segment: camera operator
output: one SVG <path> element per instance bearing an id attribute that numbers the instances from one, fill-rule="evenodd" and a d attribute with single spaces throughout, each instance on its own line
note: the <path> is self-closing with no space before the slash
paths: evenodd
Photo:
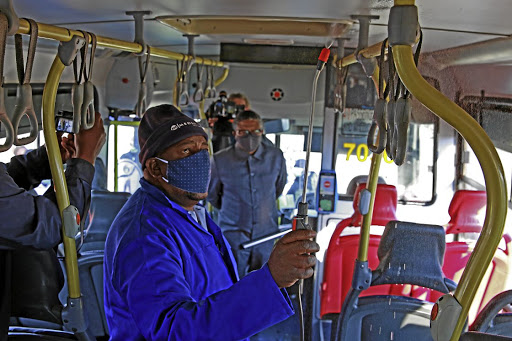
<path id="1" fill-rule="evenodd" d="M 228 97 L 226 91 L 221 91 L 219 94 L 219 99 L 215 102 L 211 104 L 206 114 L 210 125 L 213 127 L 213 133 L 212 142 L 213 152 L 216 152 L 229 146 L 234 143 L 233 136 L 233 130 L 232 123 L 237 114 L 249 108 L 248 98 L 242 94 L 238 93 L 233 94 Z"/>

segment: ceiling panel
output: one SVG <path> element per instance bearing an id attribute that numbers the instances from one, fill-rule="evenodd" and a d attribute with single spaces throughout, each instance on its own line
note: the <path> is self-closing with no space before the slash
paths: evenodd
<path id="1" fill-rule="evenodd" d="M 14 0 L 14 7 L 20 17 L 29 17 L 41 22 L 89 30 L 100 35 L 131 41 L 134 35 L 133 23 L 124 11 L 143 10 L 152 10 L 151 14 L 146 22 L 145 36 L 149 44 L 156 46 L 168 46 L 175 50 L 184 51 L 187 41 L 180 33 L 153 20 L 156 16 L 173 15 L 226 15 L 304 17 L 317 18 L 348 19 L 355 14 L 371 14 L 380 16 L 370 28 L 370 43 L 379 41 L 387 36 L 386 27 L 389 9 L 393 4 L 393 0 L 318 0 L 314 1 L 292 0 L 215 0 L 87 0 L 46 0 L 42 1 L 26 0 Z M 417 1 L 421 25 L 425 28 L 425 50 L 429 51 L 456 46 L 512 33 L 510 22 L 512 15 L 512 5 L 510 0 L 424 0 Z M 197 42 L 205 54 L 213 53 L 219 50 L 217 46 L 220 41 L 233 42 L 242 42 L 245 36 L 210 36 L 198 38 Z M 323 45 L 326 40 L 308 37 L 292 37 L 296 45 Z M 357 43 L 358 25 L 354 25 L 348 34 L 351 39 L 347 45 L 354 48 Z"/>

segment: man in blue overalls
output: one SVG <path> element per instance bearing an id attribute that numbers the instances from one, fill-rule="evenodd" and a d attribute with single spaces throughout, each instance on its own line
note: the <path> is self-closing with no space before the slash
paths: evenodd
<path id="1" fill-rule="evenodd" d="M 198 202 L 206 198 L 210 174 L 210 163 L 206 133 L 195 121 L 182 114 L 173 106 L 163 105 L 147 109 L 139 127 L 140 159 L 145 174 L 141 181 L 141 188 L 136 191 L 119 213 L 111 228 L 106 242 L 104 270 L 105 311 L 112 340 L 242 340 L 292 315 L 294 311 L 284 288 L 292 285 L 299 279 L 312 276 L 316 258 L 310 254 L 319 251 L 319 245 L 311 240 L 316 232 L 303 230 L 291 232 L 278 242 L 268 262 L 260 269 L 239 280 L 233 256 L 220 230 Z"/>

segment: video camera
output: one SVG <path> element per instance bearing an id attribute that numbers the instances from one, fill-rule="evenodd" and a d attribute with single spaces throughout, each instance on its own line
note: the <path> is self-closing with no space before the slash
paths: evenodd
<path id="1" fill-rule="evenodd" d="M 237 105 L 233 102 L 227 100 L 227 94 L 225 91 L 221 91 L 219 95 L 219 99 L 210 105 L 207 113 L 209 118 L 222 118 L 233 119 L 240 113 L 244 111 L 245 107 L 244 105 Z"/>

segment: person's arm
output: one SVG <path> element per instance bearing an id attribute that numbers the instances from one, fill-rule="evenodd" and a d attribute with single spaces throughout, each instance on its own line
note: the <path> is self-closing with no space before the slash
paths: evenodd
<path id="1" fill-rule="evenodd" d="M 215 161 L 215 157 L 211 157 L 211 177 L 209 186 L 208 193 L 207 201 L 211 203 L 215 208 L 220 209 L 222 204 L 222 183 L 220 179 L 220 176 L 217 169 Z"/>
<path id="2" fill-rule="evenodd" d="M 282 193 L 287 182 L 287 176 L 286 161 L 281 151 L 280 153 L 281 159 L 281 163 L 278 177 L 276 183 L 276 198 L 278 198 Z"/>
<path id="3" fill-rule="evenodd" d="M 14 156 L 11 160 L 9 164 L 7 164 L 7 171 L 17 185 L 25 190 L 29 190 L 38 186 L 42 180 L 50 179 L 51 175 L 46 148 L 43 146 L 30 152 L 25 155 Z"/>
<path id="4" fill-rule="evenodd" d="M 128 306 L 128 311 L 146 340 L 241 340 L 285 319 L 293 314 L 292 306 L 285 292 L 279 289 L 271 274 L 268 265 L 251 273 L 235 284 L 202 300 L 197 300 L 192 297 L 192 290 L 184 275 L 185 260 L 181 259 L 180 251 L 173 242 L 156 235 L 149 235 L 141 238 L 127 246 L 120 252 L 114 261 L 113 285 Z"/>
<path id="5" fill-rule="evenodd" d="M 61 223 L 60 212 L 56 203 L 55 193 L 52 186 L 44 196 L 33 196 L 19 186 L 7 172 L 6 167 L 0 167 L 0 218 L 0 237 L 21 245 L 30 246 L 40 249 L 46 249 L 55 246 L 61 239 Z M 84 204 L 90 196 L 90 185 L 94 172 L 92 165 L 84 160 L 75 159 L 69 161 L 66 177 L 68 185 L 71 203 L 76 205 L 83 216 Z M 0 241 L 0 249 L 10 248 L 2 245 Z"/>
<path id="6" fill-rule="evenodd" d="M 44 196 L 32 196 L 17 184 L 7 171 L 7 166 L 0 164 L 0 218 L 0 237 L 19 244 L 44 249 L 55 246 L 61 239 L 61 221 L 60 212 L 57 205 L 53 185 L 48 190 Z M 67 160 L 66 179 L 71 204 L 77 207 L 81 216 L 85 214 L 85 207 L 90 198 L 90 189 L 94 173 L 93 163 L 105 140 L 105 133 L 101 116 L 97 112 L 95 125 L 87 131 L 82 131 L 76 135 L 76 159 Z M 74 148 L 74 144 L 65 148 L 68 152 Z M 72 143 L 72 141 L 64 139 L 64 144 Z M 65 151 L 61 151 L 61 157 Z"/>

